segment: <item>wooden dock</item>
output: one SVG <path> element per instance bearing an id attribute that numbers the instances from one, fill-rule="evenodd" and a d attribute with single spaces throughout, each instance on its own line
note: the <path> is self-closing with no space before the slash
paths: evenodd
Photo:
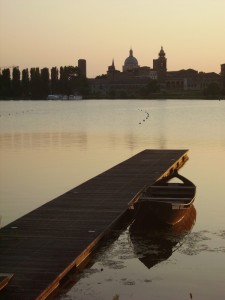
<path id="1" fill-rule="evenodd" d="M 80 264 L 91 252 L 96 245 L 106 233 L 120 218 L 127 211 L 128 207 L 137 197 L 145 186 L 149 185 L 159 178 L 168 173 L 173 169 L 179 169 L 187 159 L 187 150 L 145 150 L 93 178 L 40 207 L 8 225 L 0 230 L 0 273 L 7 273 L 14 274 L 14 278 L 0 294 L 0 299 L 20 300 L 46 299 L 61 283 L 66 275 Z"/>

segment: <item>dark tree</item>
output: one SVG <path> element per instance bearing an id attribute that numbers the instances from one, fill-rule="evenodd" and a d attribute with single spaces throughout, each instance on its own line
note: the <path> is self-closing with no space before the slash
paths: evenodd
<path id="1" fill-rule="evenodd" d="M 11 96 L 11 83 L 10 74 L 10 70 L 8 67 L 7 69 L 3 69 L 0 79 L 0 94 L 1 98 L 7 98 Z"/>
<path id="2" fill-rule="evenodd" d="M 64 67 L 60 67 L 60 91 L 62 94 L 69 95 L 73 93 L 73 77 L 75 73 L 75 67 L 70 66 L 66 66 Z"/>
<path id="3" fill-rule="evenodd" d="M 22 95 L 24 98 L 28 98 L 30 94 L 30 88 L 29 73 L 28 69 L 23 69 L 22 72 L 22 81 L 21 83 Z"/>
<path id="4" fill-rule="evenodd" d="M 67 85 L 68 77 L 67 79 L 65 67 L 60 67 L 60 93 L 63 94 L 68 94 L 67 91 Z"/>
<path id="5" fill-rule="evenodd" d="M 41 99 L 42 95 L 41 90 L 41 80 L 39 68 L 31 68 L 30 71 L 30 82 L 31 98 L 34 99 Z"/>
<path id="6" fill-rule="evenodd" d="M 80 82 L 79 83 L 80 75 L 80 69 L 76 67 L 70 66 L 68 67 L 66 67 L 66 72 L 68 80 L 68 92 L 69 94 L 73 94 L 77 93 L 79 88 Z"/>
<path id="7" fill-rule="evenodd" d="M 60 93 L 63 94 L 68 95 L 73 94 L 80 93 L 84 95 L 88 93 L 88 81 L 85 76 L 82 75 L 80 69 L 77 67 L 71 66 L 67 66 L 65 67 L 60 67 Z"/>
<path id="8" fill-rule="evenodd" d="M 95 80 L 96 79 L 107 79 L 108 78 L 107 74 L 104 74 L 96 76 Z"/>
<path id="9" fill-rule="evenodd" d="M 20 75 L 20 71 L 18 67 L 14 67 L 13 69 L 12 76 L 12 96 L 17 98 L 21 96 L 21 88 Z"/>
<path id="10" fill-rule="evenodd" d="M 77 67 L 70 66 L 65 68 L 67 68 L 66 72 L 67 71 L 69 83 L 68 87 L 69 89 L 69 93 L 72 94 L 80 94 L 84 95 L 88 94 L 88 82 L 87 78 L 83 75 L 78 67 Z"/>
<path id="11" fill-rule="evenodd" d="M 51 94 L 58 94 L 60 89 L 59 87 L 59 83 L 58 72 L 59 74 L 57 67 L 53 67 L 51 70 Z"/>
<path id="12" fill-rule="evenodd" d="M 87 95 L 89 91 L 88 85 L 88 81 L 86 77 L 83 75 L 78 67 L 74 67 L 73 70 L 72 81 L 73 93 L 78 93 L 82 95 Z"/>
<path id="13" fill-rule="evenodd" d="M 50 91 L 50 85 L 49 74 L 49 70 L 48 68 L 44 68 L 42 69 L 41 70 L 41 91 L 40 89 L 41 97 L 42 99 L 46 99 L 46 98 Z"/>

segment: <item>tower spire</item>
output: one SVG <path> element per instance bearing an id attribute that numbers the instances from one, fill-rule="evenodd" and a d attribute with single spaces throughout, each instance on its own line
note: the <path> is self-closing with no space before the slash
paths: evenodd
<path id="1" fill-rule="evenodd" d="M 129 53 L 130 51 L 130 56 L 133 56 L 133 51 L 131 46 Z"/>
<path id="2" fill-rule="evenodd" d="M 163 47 L 162 45 L 159 53 L 159 57 L 165 57 L 165 53 L 163 49 Z"/>

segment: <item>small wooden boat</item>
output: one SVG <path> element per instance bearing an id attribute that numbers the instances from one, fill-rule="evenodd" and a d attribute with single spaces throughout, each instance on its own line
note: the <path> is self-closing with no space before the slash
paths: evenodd
<path id="1" fill-rule="evenodd" d="M 135 206 L 136 213 L 136 217 L 143 218 L 146 213 L 148 218 L 150 213 L 150 215 L 155 216 L 164 223 L 171 225 L 173 225 L 181 221 L 187 211 L 194 202 L 196 190 L 196 186 L 190 181 L 186 178 L 182 176 L 175 171 L 172 174 L 157 181 L 144 192 L 140 197 L 138 201 Z M 179 179 L 179 182 L 169 182 L 175 178 Z"/>
<path id="2" fill-rule="evenodd" d="M 7 273 L 0 273 L 0 291 L 4 289 L 9 283 L 12 279 L 14 275 L 15 274 Z"/>

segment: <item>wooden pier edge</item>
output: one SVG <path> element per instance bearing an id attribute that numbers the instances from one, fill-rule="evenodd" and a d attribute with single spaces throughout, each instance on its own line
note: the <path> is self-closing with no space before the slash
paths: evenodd
<path id="1" fill-rule="evenodd" d="M 60 288 L 62 280 L 72 271 L 74 274 L 81 264 L 90 257 L 90 256 L 96 249 L 99 245 L 99 244 L 110 232 L 120 221 L 124 216 L 126 212 L 123 212 L 110 226 L 99 235 L 96 239 L 92 241 L 84 251 L 78 256 L 75 259 L 65 270 L 60 274 L 57 277 L 36 299 L 37 300 L 44 300 L 51 296 L 56 290 Z"/>
<path id="2" fill-rule="evenodd" d="M 188 150 L 143 150 L 143 151 L 124 161 L 66 193 L 40 207 L 1 229 L 1 245 L 4 247 L 0 251 L 0 263 L 2 262 L 3 272 L 13 272 L 15 263 L 22 272 L 26 278 L 26 282 L 22 283 L 28 288 L 25 295 L 22 289 L 18 291 L 17 275 L 15 271 L 15 278 L 7 291 L 7 299 L 30 299 L 43 300 L 49 298 L 57 293 L 69 277 L 71 273 L 74 274 L 99 245 L 102 240 L 107 236 L 118 223 L 122 223 L 123 218 L 128 213 L 143 191 L 148 185 L 182 167 L 188 159 Z M 76 219 L 82 209 L 82 215 L 88 213 L 88 208 L 92 214 L 93 204 L 99 209 L 95 213 L 96 216 L 104 216 L 104 222 L 100 224 L 96 218 L 97 228 L 92 240 L 86 237 L 85 247 L 79 244 L 75 252 L 73 245 L 71 251 L 71 245 L 69 240 L 67 249 L 63 244 L 62 252 L 67 250 L 70 256 L 66 265 L 63 260 L 63 267 L 57 271 L 52 279 L 46 281 L 43 287 L 39 286 L 39 291 L 34 293 L 31 289 L 32 284 L 28 274 L 35 272 L 35 265 L 39 268 L 38 261 L 43 258 L 36 255 L 32 261 L 33 268 L 23 273 L 23 249 L 15 249 L 16 243 L 15 238 L 10 228 L 19 228 L 22 242 L 25 237 L 27 240 L 27 244 L 21 246 L 28 247 L 27 251 L 32 251 L 32 247 L 37 244 L 39 240 L 35 238 L 36 230 L 39 230 L 38 219 L 46 225 L 51 224 L 51 230 L 56 230 L 60 229 L 60 224 L 64 224 L 61 217 L 56 224 L 57 214 L 63 216 L 69 212 L 71 206 L 73 210 L 69 214 L 70 218 L 65 225 L 72 221 L 69 228 L 68 237 L 75 245 L 79 239 L 79 234 L 72 236 L 71 226 L 79 226 L 80 236 L 84 239 L 82 230 L 92 228 L 88 226 L 93 226 L 93 221 L 83 227 L 88 218 L 82 220 L 83 224 L 80 229 L 80 225 Z M 54 245 L 60 242 L 61 235 L 52 236 L 52 241 Z M 27 235 L 26 225 L 35 231 L 31 236 Z M 86 208 L 86 204 L 93 195 L 90 207 Z M 45 248 L 40 247 L 40 253 L 45 254 Z M 110 191 L 116 189 L 116 193 L 111 196 Z M 105 211 L 110 213 L 110 218 L 104 215 Z M 42 231 L 40 231 L 43 236 L 43 242 L 48 236 L 48 232 L 46 238 Z M 104 199 L 105 208 L 102 208 L 102 199 Z M 46 251 L 55 251 L 53 245 L 50 250 L 46 249 Z M 48 217 L 56 213 L 52 219 Z M 42 273 L 47 268 L 42 267 Z M 17 258 L 16 262 L 10 259 Z M 112 184 L 108 185 L 111 180 L 113 180 Z M 47 270 L 51 269 L 50 263 Z M 29 244 L 31 244 L 31 248 L 29 249 Z"/>
<path id="3" fill-rule="evenodd" d="M 110 233 L 110 232 L 114 227 L 124 216 L 127 211 L 131 208 L 133 208 L 134 203 L 137 202 L 140 195 L 146 188 L 146 186 L 144 186 L 133 198 L 128 204 L 127 210 L 121 213 L 121 215 L 112 222 L 109 227 L 104 230 L 92 243 L 90 243 L 88 247 L 78 256 L 75 259 L 62 273 L 58 275 L 56 279 L 35 299 L 38 300 L 44 300 L 46 299 L 54 293 L 60 286 L 61 281 L 67 276 L 67 274 L 73 270 L 76 272 L 76 270 L 93 252 L 98 246 L 99 244 L 106 235 Z M 157 180 L 169 175 L 170 174 L 174 172 L 174 170 L 179 170 L 186 162 L 189 159 L 187 155 L 188 149 L 186 153 L 185 153 L 168 168 Z"/>

